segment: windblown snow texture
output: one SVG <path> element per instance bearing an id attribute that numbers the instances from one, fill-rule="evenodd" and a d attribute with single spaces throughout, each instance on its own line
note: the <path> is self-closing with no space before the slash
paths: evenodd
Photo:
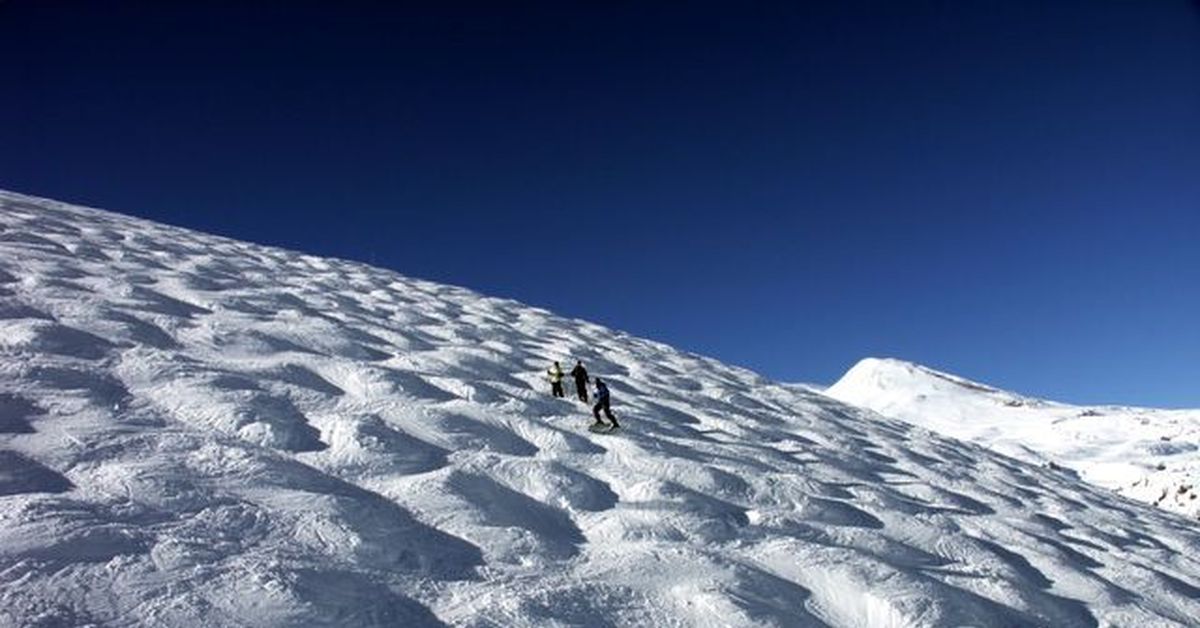
<path id="1" fill-rule="evenodd" d="M 15 194 L 0 195 L 0 623 L 16 626 L 112 625 L 305 626 L 1160 626 L 1193 624 L 1200 615 L 1200 536 L 1186 520 L 1079 482 L 1070 475 L 1030 465 L 701 357 L 534 308 L 349 262 L 311 257 Z M 609 383 L 624 430 L 603 437 L 589 434 L 590 409 L 575 401 L 552 399 L 542 375 L 551 360 L 577 359 Z"/>
<path id="2" fill-rule="evenodd" d="M 1200 410 L 1164 410 L 1118 406 L 1076 406 L 1036 399 L 1001 390 L 914 364 L 892 359 L 867 358 L 853 367 L 844 377 L 825 392 L 832 397 L 954 437 L 982 444 L 992 449 L 1037 464 L 1063 467 L 1077 472 L 1085 480 L 1196 519 L 1200 516 Z"/>

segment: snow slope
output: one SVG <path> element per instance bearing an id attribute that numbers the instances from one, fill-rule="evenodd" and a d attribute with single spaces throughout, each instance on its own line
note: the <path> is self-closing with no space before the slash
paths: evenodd
<path id="1" fill-rule="evenodd" d="M 1163 410 L 1118 406 L 1076 406 L 1025 397 L 900 360 L 868 358 L 855 365 L 843 378 L 825 392 L 832 397 L 954 437 L 979 443 L 995 450 L 1037 464 L 1056 464 L 1075 471 L 1085 480 L 1193 518 L 1200 518 L 1200 492 L 1195 488 L 1200 477 L 1200 410 Z"/>
<path id="2" fill-rule="evenodd" d="M 134 625 L 277 626 L 1153 626 L 1194 625 L 1200 614 L 1200 535 L 1187 520 L 1081 483 L 1066 474 L 1025 463 L 720 363 L 550 312 L 357 264 L 244 243 L 5 192 L 0 195 L 0 624 L 17 626 Z M 542 373 L 550 360 L 578 358 L 610 383 L 624 432 L 592 435 L 581 403 L 550 398 Z"/>

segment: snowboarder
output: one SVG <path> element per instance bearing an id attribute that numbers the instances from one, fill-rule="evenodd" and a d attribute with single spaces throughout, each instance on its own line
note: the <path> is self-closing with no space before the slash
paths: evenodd
<path id="1" fill-rule="evenodd" d="M 558 362 L 556 360 L 553 365 L 548 371 L 548 375 L 552 388 L 552 396 L 560 398 L 564 397 L 562 381 L 564 374 Z"/>
<path id="2" fill-rule="evenodd" d="M 610 408 L 610 397 L 608 387 L 598 376 L 596 379 L 596 396 L 597 402 L 593 407 L 593 412 L 595 419 L 593 427 L 606 425 L 600 420 L 600 411 L 603 410 L 608 421 L 610 429 L 615 429 L 620 427 Z"/>
<path id="3" fill-rule="evenodd" d="M 587 370 L 583 366 L 581 361 L 577 361 L 577 364 L 570 373 L 573 377 L 578 397 L 584 403 L 588 403 L 588 389 L 587 385 L 590 380 Z"/>

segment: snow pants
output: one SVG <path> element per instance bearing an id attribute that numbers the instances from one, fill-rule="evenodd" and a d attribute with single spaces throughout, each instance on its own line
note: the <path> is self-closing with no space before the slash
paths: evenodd
<path id="1" fill-rule="evenodd" d="M 616 420 L 610 409 L 609 400 L 606 398 L 598 401 L 593 408 L 593 413 L 597 423 L 601 422 L 600 416 L 600 412 L 602 409 L 610 424 L 614 425 L 618 425 Z"/>

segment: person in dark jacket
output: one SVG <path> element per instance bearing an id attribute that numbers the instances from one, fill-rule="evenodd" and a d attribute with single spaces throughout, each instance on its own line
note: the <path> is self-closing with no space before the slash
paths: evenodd
<path id="1" fill-rule="evenodd" d="M 584 403 L 588 403 L 588 390 L 587 385 L 590 380 L 587 370 L 583 366 L 581 361 L 577 361 L 577 364 L 570 373 L 573 377 L 578 397 Z"/>
<path id="2" fill-rule="evenodd" d="M 596 396 L 597 402 L 593 407 L 593 412 L 596 421 L 595 425 L 604 425 L 600 418 L 600 411 L 603 410 L 608 421 L 613 429 L 620 427 L 610 408 L 610 397 L 608 387 L 598 376 L 596 379 Z"/>

